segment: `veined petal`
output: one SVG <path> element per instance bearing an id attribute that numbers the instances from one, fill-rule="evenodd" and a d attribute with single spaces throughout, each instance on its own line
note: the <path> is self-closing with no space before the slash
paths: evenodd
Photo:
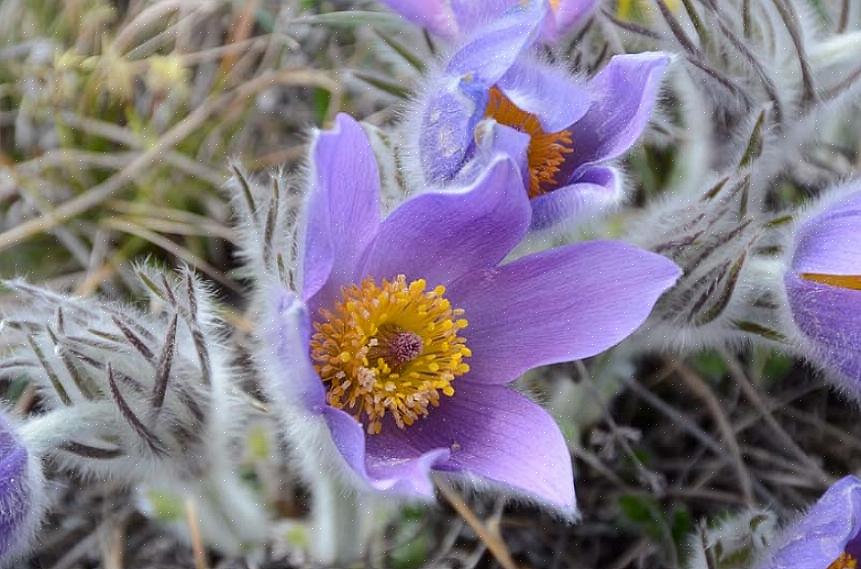
<path id="1" fill-rule="evenodd" d="M 599 215 L 620 201 L 624 195 L 619 172 L 614 167 L 594 166 L 584 170 L 576 182 L 535 198 L 531 202 L 533 210 L 532 222 L 530 229 L 534 231 L 542 231 L 561 224 L 575 223 L 586 218 Z"/>
<path id="2" fill-rule="evenodd" d="M 408 281 L 422 278 L 431 286 L 445 284 L 470 271 L 496 265 L 523 238 L 529 223 L 530 209 L 519 170 L 509 157 L 499 156 L 481 177 L 468 187 L 420 194 L 403 203 L 383 222 L 373 243 L 369 247 L 362 274 L 379 279 L 391 279 L 403 273 Z"/>
<path id="3" fill-rule="evenodd" d="M 383 4 L 406 19 L 424 28 L 437 35 L 450 38 L 458 35 L 460 28 L 454 14 L 449 0 L 380 0 Z"/>
<path id="4" fill-rule="evenodd" d="M 661 53 L 643 53 L 631 55 L 617 55 L 590 81 L 589 86 L 594 101 L 586 114 L 572 127 L 573 151 L 566 161 L 575 166 L 573 177 L 577 177 L 584 166 L 618 157 L 634 144 L 647 124 L 656 101 L 664 72 L 670 61 L 669 56 Z"/>
<path id="5" fill-rule="evenodd" d="M 450 454 L 447 447 L 431 448 L 405 456 L 402 449 L 398 449 L 394 452 L 378 448 L 377 441 L 379 436 L 367 437 L 362 427 L 353 417 L 342 411 L 328 406 L 323 413 L 334 443 L 346 462 L 359 479 L 376 491 L 410 497 L 434 498 L 434 490 L 430 475 L 430 471 L 434 465 L 446 461 Z"/>
<path id="6" fill-rule="evenodd" d="M 257 334 L 261 348 L 259 360 L 264 377 L 270 382 L 269 389 L 270 396 L 278 405 L 319 414 L 325 404 L 325 389 L 309 358 L 310 322 L 307 308 L 295 294 L 279 285 L 274 285 L 264 292 L 264 309 L 257 327 Z"/>
<path id="7" fill-rule="evenodd" d="M 861 309 L 861 290 L 856 290 L 828 285 L 802 278 L 793 272 L 788 272 L 784 278 L 790 308 L 794 322 L 809 341 L 814 356 L 828 367 L 839 370 L 851 382 L 844 385 L 857 396 L 861 391 Z"/>
<path id="8" fill-rule="evenodd" d="M 437 465 L 437 469 L 484 480 L 518 494 L 526 495 L 571 516 L 577 511 L 570 454 L 559 428 L 546 411 L 523 396 L 504 386 L 475 384 L 468 380 L 469 374 L 456 385 L 455 395 L 444 399 L 432 414 L 404 430 L 392 428 L 368 440 L 368 456 L 384 456 L 394 460 L 413 460 L 434 449 L 445 448 L 452 452 L 448 460 Z"/>
<path id="9" fill-rule="evenodd" d="M 468 377 L 491 383 L 507 383 L 533 367 L 593 356 L 617 344 L 637 329 L 649 315 L 655 302 L 679 277 L 680 269 L 668 259 L 621 242 L 595 241 L 571 245 L 527 256 L 500 267 L 470 273 L 449 286 L 449 297 L 454 305 L 464 309 L 470 325 L 461 332 L 472 352 Z"/>
<path id="10" fill-rule="evenodd" d="M 861 249 L 858 245 L 861 232 L 861 191 L 831 206 L 825 213 L 815 217 L 802 225 L 796 237 L 796 246 L 791 263 L 792 270 L 799 274 L 808 273 L 831 275 L 861 275 Z"/>
<path id="11" fill-rule="evenodd" d="M 567 128 L 585 115 L 592 101 L 592 96 L 586 86 L 559 68 L 546 65 L 537 61 L 522 58 L 511 66 L 496 84 L 511 102 L 524 111 L 536 116 L 545 132 L 556 132 Z"/>
<path id="12" fill-rule="evenodd" d="M 301 258 L 302 298 L 312 306 L 329 304 L 342 286 L 353 280 L 359 259 L 379 227 L 379 176 L 375 158 L 367 137 L 359 124 L 347 114 L 339 114 L 333 130 L 320 132 L 313 143 L 311 154 L 312 184 L 305 210 Z"/>
<path id="13" fill-rule="evenodd" d="M 827 568 L 844 552 L 850 542 L 857 539 L 861 530 L 861 480 L 853 476 L 847 476 L 831 486 L 798 523 L 789 528 L 773 548 L 773 553 L 757 568 L 766 569 Z"/>

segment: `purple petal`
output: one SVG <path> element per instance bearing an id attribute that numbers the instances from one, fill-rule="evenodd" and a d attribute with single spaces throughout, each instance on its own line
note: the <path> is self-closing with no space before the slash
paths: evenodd
<path id="1" fill-rule="evenodd" d="M 519 170 L 510 158 L 498 157 L 489 167 L 485 174 L 470 187 L 420 194 L 402 204 L 382 224 L 375 240 L 369 247 L 363 274 L 379 279 L 391 279 L 403 273 L 409 280 L 423 278 L 432 286 L 446 283 L 470 271 L 496 265 L 523 237 L 529 224 L 530 208 Z"/>
<path id="2" fill-rule="evenodd" d="M 41 479 L 34 481 L 34 470 L 31 466 L 28 452 L 14 433 L 7 419 L 0 413 L 0 562 L 3 566 L 26 549 L 33 537 L 34 530 L 39 522 L 41 497 L 35 494 L 41 491 Z"/>
<path id="3" fill-rule="evenodd" d="M 547 9 L 545 2 L 532 1 L 524 4 L 519 3 L 513 6 L 500 17 L 479 28 L 449 60 L 445 68 L 446 75 L 468 77 L 475 82 L 488 88 L 494 84 L 509 70 L 520 55 L 536 40 Z"/>
<path id="4" fill-rule="evenodd" d="M 302 296 L 310 306 L 329 305 L 343 284 L 353 282 L 358 261 L 366 246 L 373 238 L 379 225 L 379 176 L 375 159 L 368 138 L 358 123 L 347 114 L 339 114 L 334 129 L 319 133 L 312 147 L 312 185 L 305 211 L 303 251 L 301 255 Z"/>
<path id="5" fill-rule="evenodd" d="M 593 241 L 559 248 L 528 256 L 498 268 L 472 272 L 450 286 L 448 295 L 453 305 L 464 309 L 469 326 L 461 332 L 473 354 L 468 362 L 471 370 L 467 376 L 475 381 L 494 383 L 507 383 L 533 367 L 594 356 L 620 342 L 641 325 L 662 293 L 676 281 L 680 274 L 678 267 L 668 259 L 621 242 Z"/>
<path id="6" fill-rule="evenodd" d="M 843 373 L 850 381 L 845 382 L 845 387 L 855 395 L 861 397 L 861 312 L 858 308 L 861 304 L 861 291 L 827 285 L 801 278 L 796 274 L 790 272 L 785 275 L 785 281 L 791 314 L 797 326 L 810 342 L 813 355 L 828 367 L 836 369 Z"/>
<path id="7" fill-rule="evenodd" d="M 612 206 L 620 202 L 623 196 L 623 189 L 619 173 L 616 169 L 602 166 L 593 166 L 583 171 L 576 182 L 531 200 L 533 211 L 531 231 L 542 231 L 563 223 L 571 223 L 598 216 Z"/>
<path id="8" fill-rule="evenodd" d="M 437 35 L 444 37 L 455 37 L 460 30 L 448 0 L 381 0 L 388 8 L 417 25 L 424 28 Z"/>
<path id="9" fill-rule="evenodd" d="M 496 84 L 517 107 L 536 116 L 545 132 L 556 132 L 567 128 L 584 116 L 591 104 L 591 96 L 586 87 L 562 69 L 545 65 L 539 62 L 522 58 L 511 66 L 502 78 Z"/>
<path id="10" fill-rule="evenodd" d="M 439 84 L 431 83 L 431 97 L 424 103 L 421 114 L 419 141 L 419 156 L 424 178 L 433 183 L 447 182 L 454 178 L 464 163 L 471 148 L 473 130 L 480 120 L 487 105 L 487 87 L 468 80 L 447 78 Z"/>
<path id="11" fill-rule="evenodd" d="M 451 8 L 454 13 L 462 34 L 468 34 L 483 26 L 487 25 L 517 3 L 519 0 L 483 0 L 479 2 L 475 0 L 450 0 Z"/>
<path id="12" fill-rule="evenodd" d="M 491 119 L 481 121 L 477 126 L 475 131 L 476 147 L 476 156 L 461 171 L 458 179 L 466 181 L 474 180 L 483 173 L 492 162 L 500 155 L 508 156 L 517 164 L 520 170 L 524 188 L 529 184 L 528 175 L 527 151 L 530 141 L 530 136 L 513 128 L 498 123 Z"/>
<path id="13" fill-rule="evenodd" d="M 798 273 L 815 273 L 837 275 L 861 275 L 861 249 L 858 245 L 861 232 L 861 192 L 857 192 L 840 201 L 823 213 L 802 225 L 796 237 L 796 247 L 792 261 L 792 269 Z"/>
<path id="14" fill-rule="evenodd" d="M 269 382 L 270 397 L 280 405 L 299 406 L 313 413 L 320 413 L 325 403 L 325 390 L 321 380 L 312 365 L 309 358 L 310 321 L 307 309 L 295 294 L 277 284 L 264 292 L 265 303 L 263 313 L 257 327 L 257 335 L 261 348 L 259 363 L 264 376 Z"/>
<path id="15" fill-rule="evenodd" d="M 395 452 L 387 452 L 373 444 L 381 435 L 366 436 L 361 425 L 347 413 L 327 406 L 323 413 L 336 447 L 357 476 L 375 490 L 400 495 L 430 498 L 434 497 L 434 490 L 430 475 L 430 471 L 433 466 L 448 459 L 450 453 L 447 447 L 429 448 L 422 452 L 417 452 L 405 457 L 400 448 Z"/>
<path id="16" fill-rule="evenodd" d="M 368 439 L 368 456 L 396 457 L 403 460 L 422 455 L 432 449 L 451 449 L 449 461 L 437 465 L 437 469 L 488 480 L 520 494 L 524 494 L 573 515 L 576 508 L 572 467 L 568 448 L 556 423 L 543 409 L 523 396 L 504 386 L 472 384 L 465 377 L 455 382 L 455 395 L 446 398 L 425 418 L 402 431 L 394 427 Z"/>
<path id="17" fill-rule="evenodd" d="M 606 67 L 590 81 L 589 86 L 593 99 L 593 103 L 584 117 L 572 127 L 574 143 L 573 152 L 567 159 L 568 163 L 580 167 L 618 157 L 633 145 L 639 137 L 648 121 L 658 94 L 664 72 L 671 59 L 667 55 L 660 53 L 643 53 L 632 55 L 618 55 L 613 57 Z"/>
<path id="18" fill-rule="evenodd" d="M 774 548 L 774 552 L 766 562 L 760 565 L 761 569 L 827 568 L 844 552 L 848 543 L 861 533 L 861 480 L 853 476 L 847 476 L 831 486 L 819 500 L 797 524 L 788 529 Z"/>
<path id="19" fill-rule="evenodd" d="M 551 10 L 551 15 L 547 19 L 542 35 L 545 41 L 552 42 L 557 40 L 563 35 L 577 26 L 590 16 L 598 4 L 598 0 L 559 0 L 556 7 Z"/>

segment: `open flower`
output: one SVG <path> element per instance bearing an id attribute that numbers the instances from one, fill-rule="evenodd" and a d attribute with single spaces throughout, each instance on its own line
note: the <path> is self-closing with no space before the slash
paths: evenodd
<path id="1" fill-rule="evenodd" d="M 810 355 L 814 361 L 838 373 L 844 387 L 855 396 L 861 395 L 861 246 L 861 184 L 854 182 L 837 191 L 810 215 L 798 225 L 784 278 L 791 318 L 804 352 Z"/>
<path id="2" fill-rule="evenodd" d="M 651 114 L 669 57 L 658 52 L 616 56 L 588 83 L 572 77 L 564 70 L 542 63 L 528 53 L 541 27 L 534 8 L 528 6 L 513 10 L 478 31 L 449 58 L 442 69 L 430 75 L 405 127 L 410 156 L 418 162 L 414 167 L 426 184 L 440 185 L 471 178 L 486 167 L 486 162 L 502 150 L 519 161 L 533 210 L 532 229 L 546 229 L 562 221 L 592 214 L 619 201 L 623 194 L 621 175 L 610 162 L 625 153 L 639 138 Z"/>
<path id="3" fill-rule="evenodd" d="M 643 322 L 659 295 L 678 278 L 678 268 L 665 258 L 619 242 L 597 241 L 558 248 L 499 265 L 528 231 L 530 209 L 518 169 L 511 159 L 501 155 L 468 187 L 418 194 L 380 221 L 378 172 L 369 143 L 360 126 L 347 115 L 339 115 L 335 130 L 318 134 L 312 149 L 311 188 L 305 208 L 298 296 L 279 283 L 264 288 L 267 304 L 260 329 L 260 362 L 272 397 L 303 452 L 320 456 L 320 449 L 331 449 L 333 460 L 320 468 L 341 470 L 362 487 L 408 495 L 432 495 L 431 469 L 490 483 L 568 512 L 576 511 L 572 471 L 567 445 L 552 418 L 540 407 L 506 385 L 531 368 L 595 355 L 621 341 Z"/>
<path id="4" fill-rule="evenodd" d="M 854 476 L 847 476 L 831 486 L 801 520 L 786 530 L 763 561 L 757 569 L 855 569 L 861 559 L 861 480 Z"/>
<path id="5" fill-rule="evenodd" d="M 382 0 L 382 3 L 405 18 L 441 37 L 452 39 L 469 34 L 482 25 L 502 15 L 505 11 L 524 3 L 519 0 L 431 0 L 423 1 L 407 0 Z M 541 38 L 548 43 L 555 41 L 584 21 L 598 4 L 598 0 L 538 0 L 533 2 L 542 12 Z"/>
<path id="6" fill-rule="evenodd" d="M 7 567 L 29 548 L 42 517 L 44 500 L 43 491 L 44 481 L 39 460 L 28 451 L 6 417 L 0 412 L 0 567 Z"/>

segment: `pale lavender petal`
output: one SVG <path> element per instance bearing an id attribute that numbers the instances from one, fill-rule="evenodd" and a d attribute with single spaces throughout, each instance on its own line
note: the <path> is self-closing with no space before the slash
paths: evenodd
<path id="1" fill-rule="evenodd" d="M 594 101 L 585 115 L 572 127 L 573 153 L 568 156 L 566 162 L 575 166 L 572 177 L 577 177 L 584 166 L 618 157 L 634 144 L 646 126 L 656 101 L 664 72 L 670 61 L 669 56 L 661 53 L 643 53 L 631 55 L 617 55 L 590 81 L 589 86 Z"/>
<path id="2" fill-rule="evenodd" d="M 521 58 L 509 68 L 496 85 L 517 107 L 536 116 L 545 132 L 556 132 L 567 128 L 584 116 L 591 104 L 592 98 L 586 85 L 568 74 L 562 69 L 525 58 Z"/>
<path id="3" fill-rule="evenodd" d="M 845 387 L 857 396 L 861 394 L 861 307 L 861 291 L 827 285 L 801 278 L 795 273 L 790 272 L 785 275 L 785 284 L 790 307 L 794 321 L 803 334 L 808 338 L 814 356 L 822 363 L 841 372 L 846 376 Z"/>
<path id="4" fill-rule="evenodd" d="M 486 480 L 554 507 L 572 515 L 576 509 L 573 474 L 569 451 L 559 428 L 546 411 L 523 396 L 504 386 L 475 384 L 468 380 L 472 373 L 455 381 L 455 395 L 442 400 L 439 407 L 432 409 L 429 415 L 402 431 L 393 426 L 368 440 L 368 456 L 388 457 L 392 460 L 409 460 L 433 449 L 445 448 L 451 451 L 450 459 L 437 465 L 437 469 Z"/>
<path id="5" fill-rule="evenodd" d="M 623 189 L 619 172 L 614 168 L 599 166 L 593 166 L 583 171 L 576 182 L 535 198 L 531 202 L 533 210 L 531 231 L 542 231 L 566 223 L 573 223 L 598 216 L 617 203 L 623 198 Z"/>
<path id="6" fill-rule="evenodd" d="M 598 0 L 558 0 L 556 6 L 552 8 L 550 17 L 548 17 L 542 35 L 544 40 L 550 42 L 555 41 L 569 31 L 583 23 L 593 12 L 599 3 Z"/>
<path id="7" fill-rule="evenodd" d="M 480 27 L 488 24 L 501 15 L 508 9 L 517 4 L 519 0 L 484 0 L 480 1 L 472 0 L 450 0 L 451 8 L 454 13 L 460 29 L 463 34 L 468 34 L 474 31 Z"/>
<path id="8" fill-rule="evenodd" d="M 479 28 L 473 36 L 469 37 L 464 45 L 452 55 L 445 68 L 447 75 L 467 77 L 478 84 L 488 88 L 497 82 L 512 66 L 517 59 L 537 38 L 547 7 L 543 2 L 532 1 L 524 4 L 519 3 L 507 11 L 502 16 Z"/>
<path id="9" fill-rule="evenodd" d="M 593 241 L 563 247 L 524 257 L 502 267 L 472 272 L 450 285 L 448 296 L 453 305 L 464 309 L 469 326 L 461 332 L 472 352 L 469 377 L 492 383 L 507 383 L 533 367 L 593 356 L 617 344 L 637 329 L 647 317 L 656 301 L 679 277 L 680 269 L 668 259 L 621 242 Z"/>
<path id="10" fill-rule="evenodd" d="M 379 0 L 390 9 L 415 24 L 426 29 L 435 34 L 444 37 L 455 37 L 459 32 L 459 26 L 451 7 L 449 0 Z"/>
<path id="11" fill-rule="evenodd" d="M 420 194 L 403 203 L 383 223 L 374 242 L 369 246 L 363 274 L 379 279 L 391 279 L 403 273 L 409 280 L 423 278 L 432 286 L 444 284 L 468 272 L 496 265 L 524 236 L 529 224 L 530 208 L 519 170 L 510 158 L 498 157 L 475 183 L 468 187 Z"/>
<path id="12" fill-rule="evenodd" d="M 361 480 L 374 490 L 399 495 L 430 498 L 434 497 L 434 490 L 430 475 L 430 471 L 434 466 L 447 460 L 450 454 L 447 447 L 429 448 L 406 457 L 399 453 L 378 452 L 374 443 L 381 435 L 367 436 L 361 425 L 353 417 L 338 409 L 327 407 L 323 412 L 334 443 L 349 466 Z"/>
<path id="13" fill-rule="evenodd" d="M 491 119 L 487 119 L 480 122 L 476 128 L 475 136 L 476 142 L 476 155 L 460 172 L 458 179 L 467 182 L 474 180 L 483 173 L 496 157 L 503 155 L 507 156 L 514 160 L 520 170 L 524 188 L 529 184 L 528 173 L 527 152 L 530 141 L 529 135 L 510 127 L 498 123 Z"/>
<path id="14" fill-rule="evenodd" d="M 305 209 L 303 251 L 301 255 L 302 295 L 304 300 L 313 306 L 330 304 L 342 286 L 354 280 L 357 264 L 367 244 L 371 242 L 379 225 L 379 176 L 375 158 L 367 137 L 359 124 L 347 114 L 339 114 L 333 130 L 320 132 L 314 142 L 311 151 L 312 185 Z"/>
<path id="15" fill-rule="evenodd" d="M 479 84 L 471 79 L 453 78 L 448 77 L 432 85 L 431 94 L 424 104 L 421 110 L 420 132 L 418 136 L 419 146 L 419 157 L 424 178 L 433 183 L 448 182 L 456 176 L 468 157 L 471 147 L 474 128 L 480 120 L 487 105 L 487 86 Z"/>
<path id="16" fill-rule="evenodd" d="M 861 480 L 853 476 L 847 476 L 831 486 L 798 523 L 790 527 L 775 545 L 773 552 L 762 564 L 758 565 L 758 569 L 778 569 L 827 568 L 837 559 L 851 541 L 856 540 L 861 532 Z"/>
<path id="17" fill-rule="evenodd" d="M 792 270 L 798 273 L 816 273 L 836 275 L 861 275 L 861 237 L 861 192 L 849 196 L 837 203 L 822 214 L 811 219 L 800 228 L 796 238 L 796 247 L 792 261 Z"/>
<path id="18" fill-rule="evenodd" d="M 41 498 L 37 493 L 42 491 L 41 487 L 42 479 L 34 480 L 34 471 L 30 463 L 31 458 L 27 450 L 14 432 L 12 426 L 0 410 L 0 565 L 4 566 L 27 548 L 33 537 L 35 527 L 39 522 Z"/>
<path id="19" fill-rule="evenodd" d="M 257 326 L 257 335 L 261 348 L 259 363 L 265 376 L 270 382 L 270 397 L 279 404 L 297 406 L 315 414 L 320 413 L 325 403 L 325 390 L 322 382 L 311 363 L 309 346 L 311 325 L 307 308 L 295 294 L 279 285 L 275 285 L 264 291 L 264 305 L 260 321 Z"/>

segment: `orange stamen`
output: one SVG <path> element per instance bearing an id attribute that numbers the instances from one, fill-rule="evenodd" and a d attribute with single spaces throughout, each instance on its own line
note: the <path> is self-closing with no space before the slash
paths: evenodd
<path id="1" fill-rule="evenodd" d="M 497 88 L 493 87 L 490 91 L 485 116 L 494 119 L 498 123 L 513 128 L 530 136 L 530 141 L 527 152 L 530 182 L 528 192 L 530 199 L 540 196 L 559 188 L 559 183 L 556 178 L 565 160 L 565 156 L 573 151 L 571 147 L 573 143 L 570 131 L 566 130 L 550 133 L 545 132 L 536 116 L 521 109 L 512 102 Z"/>
<path id="2" fill-rule="evenodd" d="M 856 558 L 849 554 L 844 552 L 833 562 L 825 569 L 857 569 L 858 562 Z"/>
<path id="3" fill-rule="evenodd" d="M 837 275 L 814 273 L 804 273 L 800 276 L 807 280 L 840 288 L 855 290 L 861 290 L 861 275 Z"/>

